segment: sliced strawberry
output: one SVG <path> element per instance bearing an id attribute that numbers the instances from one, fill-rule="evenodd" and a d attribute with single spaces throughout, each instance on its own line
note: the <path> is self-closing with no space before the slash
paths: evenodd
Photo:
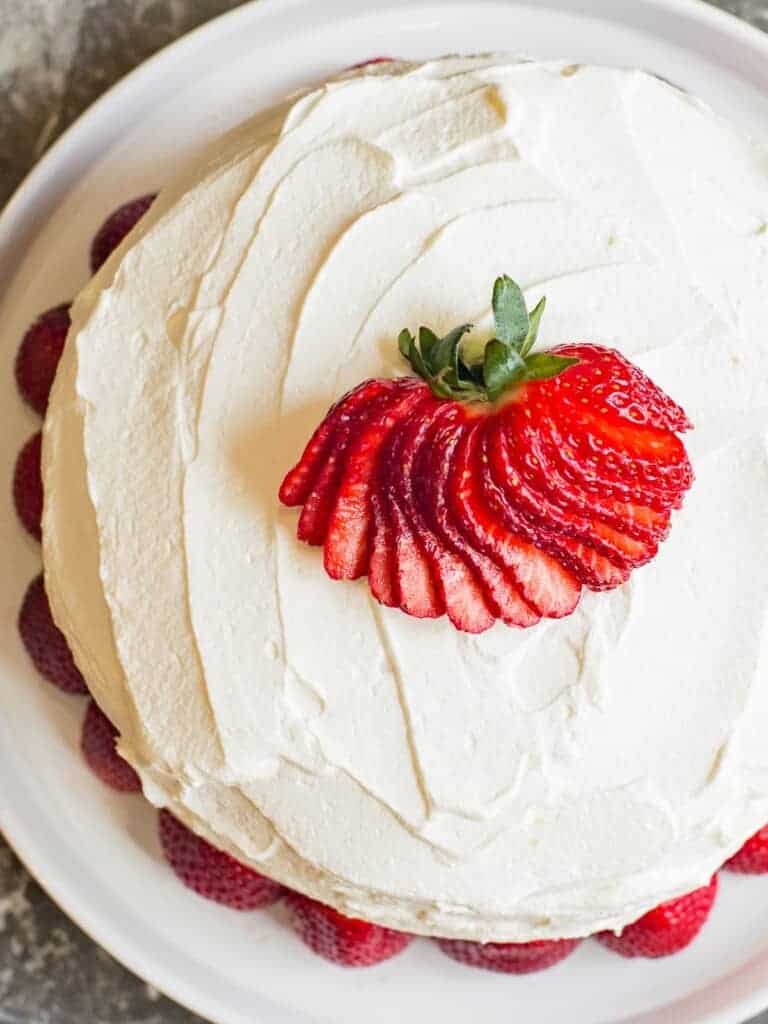
<path id="1" fill-rule="evenodd" d="M 403 513 L 394 497 L 389 493 L 386 502 L 387 513 L 393 538 L 393 556 L 399 601 L 399 607 L 408 614 L 420 618 L 437 618 L 445 613 L 445 605 L 434 580 L 430 563 L 418 543 Z"/>
<path id="2" fill-rule="evenodd" d="M 516 430 L 514 436 L 514 453 L 521 455 L 516 460 L 516 466 L 532 491 L 546 496 L 548 504 L 543 510 L 546 517 L 551 518 L 552 505 L 563 511 L 573 523 L 582 522 L 587 531 L 586 538 L 597 548 L 604 546 L 603 553 L 614 561 L 614 555 L 634 566 L 644 564 L 655 556 L 658 546 L 654 540 L 645 541 L 627 535 L 622 531 L 620 523 L 606 523 L 595 515 L 594 503 L 590 503 L 582 491 L 575 487 L 561 474 L 555 461 L 551 458 L 541 430 L 532 417 L 530 406 L 526 403 L 518 406 L 516 412 Z"/>
<path id="3" fill-rule="evenodd" d="M 419 453 L 430 437 L 431 427 L 446 406 L 432 399 L 428 408 L 418 406 L 411 416 L 393 436 L 382 461 L 382 468 L 391 502 L 396 502 L 402 511 L 430 564 L 433 576 L 439 587 L 448 616 L 457 629 L 477 634 L 491 627 L 494 621 L 494 611 L 487 603 L 480 583 L 465 560 L 444 545 L 422 514 L 414 494 L 414 481 Z"/>
<path id="4" fill-rule="evenodd" d="M 474 545 L 511 573 L 526 601 L 543 616 L 558 618 L 570 614 L 578 602 L 582 588 L 574 576 L 555 559 L 518 534 L 510 532 L 486 504 L 482 489 L 483 470 L 478 454 L 482 423 L 477 421 L 461 435 L 458 443 L 449 488 L 450 511 L 461 529 Z"/>
<path id="5" fill-rule="evenodd" d="M 601 409 L 621 423 L 675 433 L 688 431 L 693 426 L 682 408 L 667 395 L 641 370 L 616 350 L 588 343 L 574 343 L 556 346 L 552 352 L 562 356 L 572 356 L 579 359 L 579 363 L 564 373 L 547 381 L 548 389 L 554 394 L 562 391 L 573 396 L 575 401 L 587 396 L 590 405 L 596 406 L 602 401 Z"/>
<path id="6" fill-rule="evenodd" d="M 610 589 L 626 581 L 629 576 L 629 568 L 618 566 L 583 542 L 548 528 L 540 521 L 532 520 L 509 500 L 506 492 L 498 483 L 492 471 L 486 434 L 483 430 L 481 452 L 479 456 L 479 468 L 482 473 L 484 498 L 495 517 L 499 518 L 514 533 L 518 533 L 535 545 L 553 556 L 574 575 L 579 582 L 593 590 Z"/>
<path id="7" fill-rule="evenodd" d="M 436 560 L 434 545 L 428 552 L 425 548 L 422 526 L 404 505 L 398 491 L 394 471 L 408 437 L 407 427 L 411 417 L 407 417 L 392 433 L 382 451 L 377 477 L 376 486 L 392 539 L 392 553 L 400 609 L 407 611 L 414 607 L 421 609 L 418 617 L 437 617 L 445 613 L 446 607 L 440 575 L 440 566 Z M 426 415 L 437 404 L 429 397 L 417 405 L 411 416 L 421 411 Z"/>
<path id="8" fill-rule="evenodd" d="M 392 388 L 394 382 L 385 380 L 366 380 L 333 404 L 307 444 L 300 459 L 285 477 L 279 491 L 279 499 L 286 506 L 295 507 L 305 502 L 321 470 L 324 461 L 331 451 L 336 432 L 344 423 L 354 419 L 367 404 Z"/>
<path id="9" fill-rule="evenodd" d="M 462 411 L 455 407 L 443 408 L 418 456 L 413 472 L 413 479 L 418 483 L 419 504 L 428 523 L 441 540 L 472 569 L 483 588 L 487 602 L 494 614 L 508 624 L 522 627 L 534 625 L 541 616 L 524 598 L 513 574 L 478 550 L 457 527 L 450 510 L 449 499 L 455 453 L 462 435 L 471 428 Z"/>
<path id="10" fill-rule="evenodd" d="M 333 499 L 332 507 L 327 518 L 327 530 L 325 534 L 324 563 L 327 574 L 335 579 L 355 579 L 367 572 L 371 538 L 371 515 L 370 496 L 381 450 L 390 433 L 417 404 L 434 400 L 425 386 L 405 380 L 376 403 L 371 415 L 365 420 L 359 418 L 350 425 L 349 430 L 359 434 L 352 439 Z M 321 472 L 321 477 L 333 459 L 332 455 Z"/>
<path id="11" fill-rule="evenodd" d="M 526 396 L 538 415 L 554 422 L 577 460 L 592 473 L 607 481 L 614 481 L 647 500 L 651 507 L 678 507 L 681 492 L 689 488 L 694 476 L 682 441 L 670 432 L 632 425 L 611 415 L 607 406 L 595 406 L 593 400 L 584 395 L 580 397 L 562 388 L 553 396 L 546 389 L 546 380 L 540 387 L 531 389 Z"/>
<path id="12" fill-rule="evenodd" d="M 599 487 L 588 485 L 583 478 L 576 483 L 551 433 L 552 420 L 533 413 L 528 420 L 528 429 L 533 434 L 532 451 L 537 460 L 537 479 L 548 488 L 548 495 L 561 507 L 573 509 L 581 515 L 602 523 L 626 538 L 615 537 L 612 541 L 636 564 L 655 556 L 659 541 L 666 532 L 670 514 L 602 496 Z M 642 544 L 647 545 L 647 550 L 643 550 Z"/>
<path id="13" fill-rule="evenodd" d="M 593 520 L 561 507 L 550 500 L 544 491 L 538 489 L 534 483 L 537 457 L 530 449 L 530 438 L 522 421 L 524 417 L 518 415 L 513 428 L 502 419 L 492 419 L 487 429 L 485 450 L 489 460 L 489 471 L 511 504 L 516 505 L 531 520 L 547 530 L 556 532 L 559 537 L 566 538 L 589 545 L 620 568 L 628 568 L 630 564 L 625 553 L 596 527 Z"/>
<path id="14" fill-rule="evenodd" d="M 298 523 L 297 534 L 300 539 L 310 544 L 319 545 L 326 540 L 330 527 L 330 522 L 340 489 L 347 484 L 347 462 L 359 431 L 364 431 L 369 421 L 374 420 L 391 406 L 395 406 L 400 398 L 395 388 L 387 388 L 358 407 L 354 412 L 340 418 L 332 438 L 329 450 L 306 498 Z M 357 480 L 353 474 L 352 481 Z"/>
<path id="15" fill-rule="evenodd" d="M 369 563 L 369 585 L 372 593 L 376 600 L 389 607 L 396 607 L 400 604 L 394 550 L 394 541 L 388 519 L 384 510 L 382 497 L 374 487 L 371 497 L 371 509 L 373 533 Z"/>

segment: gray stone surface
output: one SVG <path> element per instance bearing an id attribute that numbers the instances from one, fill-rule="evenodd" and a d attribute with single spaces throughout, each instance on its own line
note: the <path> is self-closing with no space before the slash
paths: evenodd
<path id="1" fill-rule="evenodd" d="M 75 117 L 116 80 L 164 45 L 203 22 L 238 5 L 234 0 L 0 0 L 0 204 L 5 201 L 30 167 Z M 0 838 L 0 1024 L 203 1024 L 200 1019 L 178 1007 L 123 969 L 107 954 L 95 946 L 39 889 Z M 768 0 L 718 0 L 718 4 L 768 31 Z M 768 1011 L 752 1023 L 768 1024 Z"/>

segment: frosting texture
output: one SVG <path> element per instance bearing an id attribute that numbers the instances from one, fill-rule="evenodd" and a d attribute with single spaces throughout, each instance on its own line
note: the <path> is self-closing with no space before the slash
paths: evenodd
<path id="1" fill-rule="evenodd" d="M 122 733 L 120 751 L 139 770 L 147 797 L 260 871 L 354 915 L 408 931 L 468 939 L 526 941 L 619 928 L 654 905 L 701 885 L 768 817 L 768 531 L 768 164 L 758 151 L 697 101 L 643 72 L 482 58 L 384 65 L 341 77 L 240 128 L 202 158 L 195 172 L 165 189 L 142 222 L 76 300 L 70 337 L 50 402 L 44 437 L 44 560 L 51 605 L 95 697 Z M 401 328 L 426 323 L 439 332 L 469 320 L 491 335 L 490 284 L 505 271 L 523 285 L 530 306 L 547 294 L 540 346 L 585 340 L 619 348 L 683 406 L 696 428 L 686 439 L 697 479 L 658 556 L 615 592 L 585 595 L 572 616 L 519 631 L 498 623 L 480 637 L 459 633 L 446 620 L 420 621 L 374 603 L 365 582 L 336 584 L 322 572 L 322 551 L 296 542 L 295 517 L 276 500 L 280 481 L 332 400 L 366 377 L 404 373 L 395 340 Z"/>

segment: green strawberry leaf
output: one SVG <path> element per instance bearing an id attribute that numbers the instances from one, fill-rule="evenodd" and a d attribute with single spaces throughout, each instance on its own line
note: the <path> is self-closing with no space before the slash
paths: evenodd
<path id="1" fill-rule="evenodd" d="M 493 402 L 515 382 L 524 379 L 526 370 L 526 363 L 518 351 L 514 348 L 497 339 L 492 339 L 487 345 L 485 350 L 484 373 L 484 381 L 488 399 Z"/>
<path id="2" fill-rule="evenodd" d="M 505 275 L 496 279 L 494 286 L 492 304 L 497 336 L 499 340 L 519 349 L 529 334 L 529 316 L 527 311 L 524 297 L 520 288 L 509 276 Z"/>
<path id="3" fill-rule="evenodd" d="M 400 333 L 398 337 L 398 345 L 400 353 L 406 360 L 410 361 L 410 355 L 411 349 L 414 343 L 414 338 L 410 331 L 405 327 Z"/>
<path id="4" fill-rule="evenodd" d="M 427 382 L 434 395 L 443 399 L 465 402 L 494 402 L 505 392 L 519 382 L 544 380 L 555 376 L 577 363 L 579 359 L 559 356 L 549 352 L 531 354 L 545 307 L 545 298 L 541 299 L 529 315 L 520 287 L 505 274 L 495 281 L 493 292 L 493 310 L 498 336 L 486 343 L 465 337 L 472 328 L 471 324 L 460 325 L 440 339 L 429 327 L 420 327 L 417 340 L 407 328 L 398 335 L 399 350 L 415 372 Z"/>
<path id="5" fill-rule="evenodd" d="M 579 362 L 578 358 L 572 357 L 563 357 L 551 354 L 547 352 L 532 354 L 525 361 L 525 379 L 530 381 L 548 379 L 558 375 L 571 366 Z"/>
<path id="6" fill-rule="evenodd" d="M 527 356 L 537 340 L 539 326 L 546 304 L 546 298 L 544 296 L 534 308 L 529 315 L 529 327 L 527 335 L 520 349 L 521 355 Z"/>
<path id="7" fill-rule="evenodd" d="M 439 343 L 439 338 L 431 329 L 422 325 L 419 329 L 419 345 L 424 361 L 432 370 L 435 373 L 439 372 L 439 367 L 435 367 L 432 361 L 432 354 L 435 348 Z"/>
<path id="8" fill-rule="evenodd" d="M 429 362 L 434 372 L 438 374 L 447 368 L 457 370 L 459 355 L 459 348 L 462 337 L 471 330 L 473 325 L 465 324 L 453 329 L 441 339 L 437 343 L 431 350 Z"/>

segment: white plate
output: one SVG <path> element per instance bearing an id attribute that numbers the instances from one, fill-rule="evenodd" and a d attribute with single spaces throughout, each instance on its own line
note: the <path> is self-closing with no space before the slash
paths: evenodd
<path id="1" fill-rule="evenodd" d="M 0 218 L 0 278 L 4 300 L 0 315 L 0 549 L 4 556 L 0 581 L 0 825 L 32 872 L 73 918 L 126 965 L 178 1000 L 220 1024 L 270 1024 L 316 1020 L 383 1022 L 439 1019 L 445 1024 L 476 1019 L 486 1022 L 570 1020 L 571 1024 L 687 1024 L 734 1024 L 768 1004 L 768 880 L 725 876 L 712 919 L 692 948 L 663 962 L 624 961 L 588 941 L 558 969 L 517 979 L 460 967 L 427 942 L 417 942 L 400 958 L 370 971 L 342 971 L 309 954 L 274 914 L 241 915 L 202 901 L 178 884 L 159 856 L 153 813 L 139 798 L 112 795 L 86 772 L 75 749 L 83 702 L 60 695 L 37 679 L 17 640 L 15 618 L 26 583 L 39 569 L 39 551 L 17 526 L 8 498 L 14 454 L 39 423 L 13 394 L 12 361 L 21 332 L 39 311 L 72 295 L 87 277 L 87 243 L 104 214 L 124 199 L 159 186 L 212 137 L 283 94 L 353 62 L 382 53 L 413 57 L 504 48 L 522 54 L 647 67 L 698 94 L 746 128 L 768 136 L 768 38 L 711 8 L 688 0 L 545 0 L 533 4 L 403 0 L 270 0 L 237 9 L 164 51 L 106 95 L 66 134 L 31 174 Z"/>

